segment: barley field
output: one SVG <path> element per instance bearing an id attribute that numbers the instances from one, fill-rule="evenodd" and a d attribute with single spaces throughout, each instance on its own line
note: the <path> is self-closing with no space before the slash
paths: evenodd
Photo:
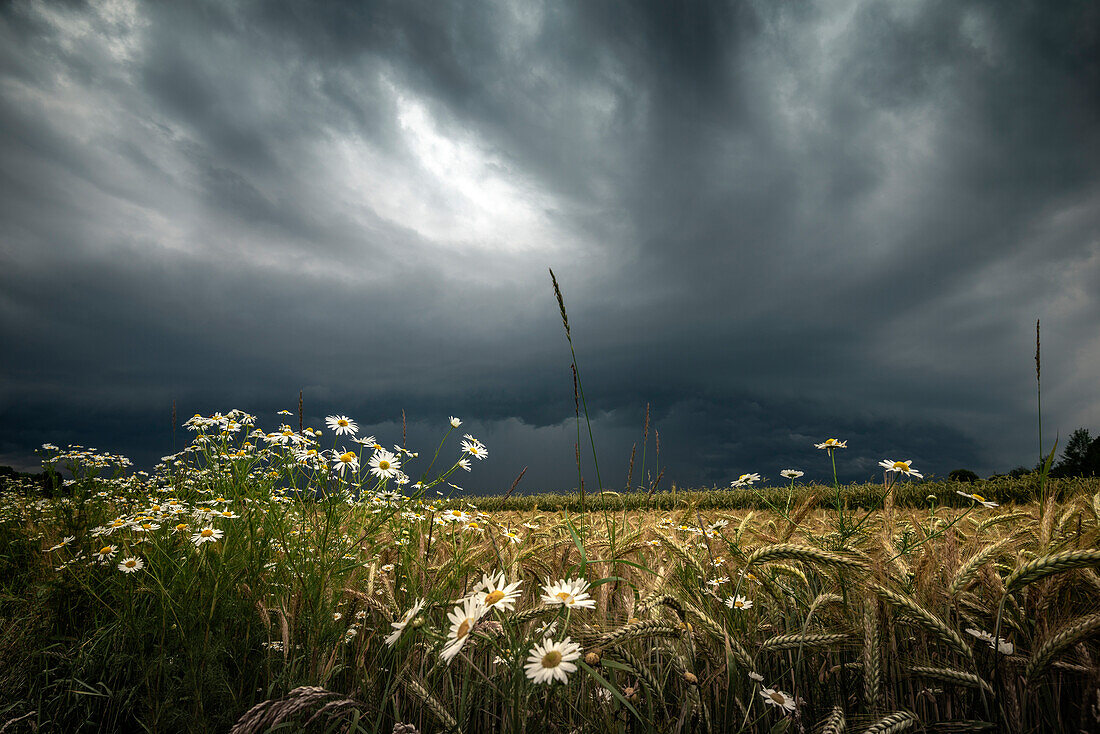
<path id="1" fill-rule="evenodd" d="M 0 732 L 6 732 L 625 732 L 837 732 L 1100 731 L 1100 481 L 1046 479 L 1044 474 L 972 485 L 921 481 L 910 463 L 884 460 L 885 482 L 878 485 L 788 485 L 758 490 L 748 474 L 737 488 L 444 499 L 457 472 L 474 471 L 490 450 L 452 421 L 435 453 L 385 448 L 344 416 L 331 416 L 325 429 L 260 429 L 249 414 L 235 411 L 187 420 L 195 440 L 148 473 L 132 471 L 126 458 L 79 447 L 43 447 L 43 462 L 60 482 L 54 491 L 13 480 L 0 493 Z"/>

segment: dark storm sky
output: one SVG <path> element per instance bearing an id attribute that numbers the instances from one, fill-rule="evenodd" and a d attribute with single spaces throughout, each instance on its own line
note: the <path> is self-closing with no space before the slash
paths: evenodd
<path id="1" fill-rule="evenodd" d="M 741 473 L 797 468 L 824 479 L 827 458 L 811 444 L 834 436 L 849 441 L 838 465 L 845 478 L 869 478 L 881 458 L 910 459 L 926 474 L 965 466 L 985 474 L 1037 459 L 1033 324 L 1043 318 L 1044 434 L 1100 424 L 1100 10 L 1095 2 L 626 2 L 152 3 L 9 2 L 0 11 L 0 461 L 32 469 L 35 447 L 47 440 L 121 452 L 146 465 L 172 450 L 170 405 L 176 399 L 181 416 L 242 407 L 272 430 L 303 389 L 308 423 L 345 412 L 388 445 L 400 441 L 400 410 L 409 416 L 411 446 L 429 454 L 452 413 L 489 446 L 489 459 L 466 479 L 469 489 L 504 487 L 527 464 L 526 488 L 571 488 L 576 482 L 571 361 L 546 269 L 554 268 L 564 291 L 606 486 L 621 487 L 647 401 L 660 434 L 665 483 L 723 485 Z"/>

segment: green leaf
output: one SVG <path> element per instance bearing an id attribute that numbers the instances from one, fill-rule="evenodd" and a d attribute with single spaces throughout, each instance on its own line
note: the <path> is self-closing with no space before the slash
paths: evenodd
<path id="1" fill-rule="evenodd" d="M 646 721 L 630 702 L 625 699 L 616 687 L 610 683 L 590 666 L 582 659 L 577 661 L 578 665 L 587 672 L 594 678 L 606 689 L 611 693 L 611 695 L 630 711 L 632 712 L 639 722 L 646 723 Z"/>

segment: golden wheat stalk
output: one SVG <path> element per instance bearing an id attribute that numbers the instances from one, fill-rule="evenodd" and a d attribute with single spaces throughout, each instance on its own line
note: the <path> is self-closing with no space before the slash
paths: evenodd
<path id="1" fill-rule="evenodd" d="M 681 602 L 672 595 L 667 593 L 659 594 L 655 592 L 641 600 L 638 605 L 639 611 L 648 611 L 659 605 L 665 605 L 675 610 L 682 620 L 685 615 L 684 608 Z"/>
<path id="2" fill-rule="evenodd" d="M 895 607 L 909 613 L 919 624 L 953 649 L 968 658 L 973 658 L 973 652 L 956 631 L 952 629 L 936 615 L 909 598 L 897 593 L 877 584 L 871 584 L 872 590 L 886 601 Z"/>
<path id="3" fill-rule="evenodd" d="M 594 647 L 603 648 L 621 644 L 630 640 L 641 637 L 645 638 L 652 637 L 680 637 L 684 630 L 669 625 L 660 620 L 642 620 L 603 634 L 596 638 Z"/>
<path id="4" fill-rule="evenodd" d="M 863 630 L 864 634 L 862 658 L 863 670 L 864 696 L 868 706 L 873 711 L 879 709 L 882 678 L 882 672 L 878 623 L 875 612 L 875 604 L 870 604 L 864 609 L 863 622 Z"/>
<path id="5" fill-rule="evenodd" d="M 846 729 L 846 721 L 843 709 L 839 706 L 835 706 L 831 712 L 821 724 L 820 734 L 843 734 Z"/>
<path id="6" fill-rule="evenodd" d="M 459 731 L 457 722 L 442 704 L 427 689 L 414 679 L 408 677 L 404 682 L 405 688 L 424 704 L 428 708 L 447 731 Z"/>
<path id="7" fill-rule="evenodd" d="M 746 560 L 744 567 L 745 571 L 752 566 L 776 560 L 800 560 L 805 562 L 839 566 L 860 569 L 867 568 L 862 561 L 840 555 L 809 546 L 793 544 L 776 544 L 762 547 L 753 552 Z"/>
<path id="8" fill-rule="evenodd" d="M 864 734 L 895 734 L 909 729 L 920 724 L 920 720 L 914 713 L 903 710 L 890 714 L 864 730 Z"/>
<path id="9" fill-rule="evenodd" d="M 954 669 L 922 666 L 911 666 L 907 669 L 915 675 L 960 685 L 984 689 L 988 693 L 993 694 L 992 686 L 977 675 Z"/>
<path id="10" fill-rule="evenodd" d="M 1064 627 L 1052 636 L 1035 651 L 1026 668 L 1026 678 L 1030 681 L 1034 681 L 1049 668 L 1058 654 L 1082 640 L 1100 631 L 1100 613 L 1083 617 Z"/>
<path id="11" fill-rule="evenodd" d="M 958 569 L 949 588 L 949 595 L 953 597 L 966 587 L 981 567 L 987 562 L 1012 539 L 1006 538 L 983 549 L 972 557 Z"/>
<path id="12" fill-rule="evenodd" d="M 777 635 L 764 641 L 760 648 L 762 652 L 773 652 L 804 647 L 826 647 L 850 641 L 852 636 L 843 633 L 811 634 L 793 633 L 795 634 Z"/>
<path id="13" fill-rule="evenodd" d="M 1073 569 L 1086 567 L 1100 564 L 1100 549 L 1094 550 L 1074 550 L 1042 556 L 1031 561 L 1016 569 L 1005 581 L 1006 594 L 1012 592 L 1054 574 Z"/>

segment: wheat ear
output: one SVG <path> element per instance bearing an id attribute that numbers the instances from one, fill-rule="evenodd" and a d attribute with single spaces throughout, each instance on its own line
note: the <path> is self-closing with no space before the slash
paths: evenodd
<path id="1" fill-rule="evenodd" d="M 909 729 L 919 724 L 919 719 L 914 713 L 902 710 L 888 715 L 866 729 L 863 734 L 895 734 Z"/>
<path id="2" fill-rule="evenodd" d="M 843 734 L 846 729 L 846 722 L 843 709 L 839 706 L 835 706 L 831 712 L 821 724 L 820 734 Z"/>
<path id="3" fill-rule="evenodd" d="M 405 688 L 422 702 L 433 714 L 444 727 L 446 731 L 458 730 L 458 723 L 438 699 L 437 699 L 418 682 L 411 678 L 405 680 Z"/>
<path id="4" fill-rule="evenodd" d="M 955 669 L 920 666 L 910 666 L 909 671 L 918 676 L 957 684 L 972 687 L 979 687 L 992 694 L 993 690 L 991 685 L 976 675 Z"/>
<path id="5" fill-rule="evenodd" d="M 1012 573 L 1005 581 L 1006 593 L 1010 593 L 1049 576 L 1063 571 L 1095 565 L 1100 565 L 1100 550 L 1072 550 L 1040 557 L 1025 564 Z"/>
<path id="6" fill-rule="evenodd" d="M 869 604 L 864 611 L 863 622 L 864 641 L 862 658 L 863 668 L 864 695 L 868 706 L 872 711 L 879 708 L 882 677 L 882 673 L 878 624 L 875 613 L 874 604 Z"/>
<path id="7" fill-rule="evenodd" d="M 910 599 L 877 584 L 873 584 L 872 589 L 882 598 L 894 606 L 910 613 L 926 629 L 961 654 L 968 658 L 973 658 L 973 652 L 960 636 L 936 615 Z"/>
<path id="8" fill-rule="evenodd" d="M 1082 640 L 1100 631 L 1100 612 L 1080 618 L 1073 623 L 1061 629 L 1037 649 L 1034 653 L 1026 668 L 1026 676 L 1029 681 L 1034 681 L 1049 668 L 1058 654 Z"/>

